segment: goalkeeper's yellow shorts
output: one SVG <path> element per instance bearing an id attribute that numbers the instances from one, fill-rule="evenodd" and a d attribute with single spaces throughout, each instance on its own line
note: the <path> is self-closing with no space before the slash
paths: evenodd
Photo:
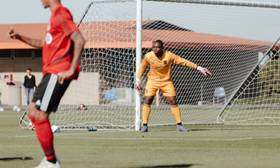
<path id="1" fill-rule="evenodd" d="M 165 97 L 171 97 L 176 96 L 176 92 L 173 84 L 171 81 L 165 82 L 157 82 L 149 81 L 149 79 L 146 85 L 145 92 L 145 96 L 156 96 L 156 93 L 158 89 L 160 89 L 162 93 Z"/>

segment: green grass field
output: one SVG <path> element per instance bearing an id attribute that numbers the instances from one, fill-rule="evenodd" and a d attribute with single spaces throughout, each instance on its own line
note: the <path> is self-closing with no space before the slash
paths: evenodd
<path id="1" fill-rule="evenodd" d="M 180 168 L 186 167 L 195 168 L 279 168 L 280 164 L 278 160 L 280 157 L 280 126 L 247 126 L 225 125 L 191 125 L 187 127 L 192 131 L 185 133 L 177 132 L 175 126 L 150 127 L 148 133 L 140 133 L 136 131 L 109 131 L 99 130 L 95 132 L 81 131 L 74 131 L 64 130 L 54 135 L 54 141 L 56 152 L 61 161 L 62 168 L 96 168 L 100 167 L 109 168 L 172 168 Z M 11 110 L 6 110 L 0 113 L 1 123 L 0 146 L 1 150 L 0 157 L 0 168 L 29 168 L 37 166 L 43 157 L 43 153 L 36 138 L 34 131 L 20 129 L 18 123 L 20 117 L 23 113 L 18 113 Z"/>

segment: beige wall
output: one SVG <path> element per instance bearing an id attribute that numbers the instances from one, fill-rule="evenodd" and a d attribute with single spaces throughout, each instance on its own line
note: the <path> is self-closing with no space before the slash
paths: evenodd
<path id="1" fill-rule="evenodd" d="M 88 105 L 98 105 L 99 103 L 99 74 L 97 73 L 81 73 L 78 81 L 74 80 L 73 80 L 66 92 L 60 103 L 62 105 L 78 105 L 82 103 Z M 2 94 L 1 99 L 3 105 L 26 105 L 26 99 L 24 91 L 24 89 L 19 87 L 24 80 L 24 76 L 27 74 L 24 72 L 12 72 L 13 78 L 13 82 L 17 85 L 15 86 L 8 86 L 3 80 L 3 73 L 0 73 L 1 78 L 0 81 L 0 90 Z M 41 72 L 32 72 L 32 73 L 36 78 L 36 84 L 38 85 L 41 80 L 43 76 Z M 14 104 L 16 103 L 19 98 L 20 100 L 20 104 Z M 20 96 L 19 94 L 20 91 Z"/>
<path id="2" fill-rule="evenodd" d="M 0 90 L 2 94 L 1 96 L 1 100 L 3 105 L 26 105 L 26 98 L 23 87 L 22 89 L 21 87 L 21 83 L 22 84 L 24 80 L 24 76 L 26 75 L 26 72 L 15 72 L 11 73 L 13 76 L 13 82 L 17 85 L 13 86 L 10 86 L 6 84 L 3 80 L 3 73 L 0 73 L 1 78 L 0 83 Z M 41 80 L 42 76 L 42 73 L 40 72 L 33 72 L 32 74 L 35 76 L 36 80 L 36 84 L 38 85 Z M 20 100 L 20 104 L 17 103 L 15 104 L 19 98 Z M 20 95 L 18 95 L 18 90 L 20 93 Z M 16 100 L 13 100 L 14 99 Z"/>
<path id="3" fill-rule="evenodd" d="M 99 105 L 99 74 L 97 73 L 80 73 L 79 79 L 77 80 L 73 80 L 70 85 L 60 103 L 62 105 L 77 105 L 81 104 L 92 105 Z"/>
<path id="4" fill-rule="evenodd" d="M 32 69 L 32 74 L 34 74 L 36 78 L 36 84 L 38 84 L 41 79 L 42 75 L 41 71 L 42 67 L 42 59 L 36 58 L 38 59 L 0 59 L 0 90 L 2 93 L 1 100 L 3 105 L 15 105 L 14 102 L 18 102 L 17 99 L 18 97 L 13 96 L 9 94 L 10 92 L 16 95 L 19 87 L 18 87 L 24 80 L 24 76 L 26 75 L 26 71 L 27 67 Z M 11 86 L 7 86 L 5 82 L 3 82 L 3 73 L 11 73 L 13 76 L 13 80 L 15 84 L 16 82 L 16 87 Z M 20 89 L 20 105 L 26 105 L 26 100 L 25 96 L 24 91 L 23 89 Z"/>

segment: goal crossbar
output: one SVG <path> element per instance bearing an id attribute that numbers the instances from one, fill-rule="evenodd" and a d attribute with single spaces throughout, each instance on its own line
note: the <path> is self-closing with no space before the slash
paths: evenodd
<path id="1" fill-rule="evenodd" d="M 245 1 L 235 1 L 229 0 L 225 1 L 221 0 L 168 0 L 168 2 L 188 3 L 191 4 L 198 4 L 215 5 L 232 6 L 249 7 L 269 8 L 276 9 L 280 9 L 280 4 L 276 3 L 261 2 Z M 151 0 L 154 1 L 163 1 L 161 0 Z M 146 0 L 148 1 L 150 0 Z"/>

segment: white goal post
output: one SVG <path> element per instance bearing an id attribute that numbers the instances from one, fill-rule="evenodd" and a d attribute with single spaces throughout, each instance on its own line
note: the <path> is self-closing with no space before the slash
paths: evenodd
<path id="1" fill-rule="evenodd" d="M 73 81 L 61 101 L 58 111 L 50 115 L 51 123 L 66 129 L 84 129 L 90 126 L 95 126 L 99 128 L 139 129 L 141 122 L 141 108 L 144 98 L 144 90 L 147 78 L 148 66 L 141 80 L 143 90 L 138 98 L 133 88 L 136 74 L 141 60 L 147 52 L 151 51 L 152 42 L 159 39 L 163 41 L 165 49 L 210 70 L 214 75 L 210 77 L 205 77 L 198 71 L 190 68 L 172 64 L 171 72 L 172 78 L 177 94 L 176 98 L 181 112 L 183 124 L 280 124 L 280 80 L 279 49 L 280 24 L 278 17 L 280 13 L 280 5 L 263 2 L 258 3 L 238 1 L 204 0 L 175 0 L 157 1 L 149 0 L 145 1 L 137 0 L 116 0 L 114 1 L 102 1 L 92 2 L 86 10 L 78 26 L 87 42 L 84 49 L 81 61 L 81 74 L 78 81 Z M 171 113 L 170 106 L 160 90 L 152 105 L 149 126 L 166 125 L 174 125 L 175 121 Z M 29 119 L 25 112 L 20 120 L 20 128 L 29 129 Z M 78 110 L 79 103 L 87 105 L 87 110 Z"/>

